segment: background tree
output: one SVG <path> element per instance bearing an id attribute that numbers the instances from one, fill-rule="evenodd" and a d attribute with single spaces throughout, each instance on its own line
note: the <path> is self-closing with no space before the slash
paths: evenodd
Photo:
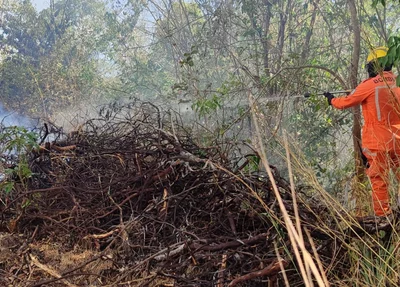
<path id="1" fill-rule="evenodd" d="M 112 100 L 126 100 L 133 97 L 162 104 L 163 108 L 184 112 L 190 123 L 214 140 L 251 138 L 251 127 L 249 121 L 247 96 L 250 91 L 259 102 L 264 114 L 264 134 L 271 145 L 276 146 L 276 137 L 284 129 L 290 132 L 322 180 L 333 181 L 344 175 L 333 176 L 335 170 L 356 168 L 349 155 L 358 151 L 356 140 L 352 145 L 352 128 L 355 140 L 359 138 L 359 109 L 354 112 L 353 129 L 349 113 L 329 109 L 321 96 L 306 100 L 298 98 L 306 93 L 339 90 L 355 86 L 366 75 L 364 70 L 365 59 L 371 46 L 383 45 L 390 38 L 391 47 L 389 60 L 394 60 L 399 46 L 396 38 L 388 36 L 397 32 L 397 2 L 389 2 L 386 7 L 369 3 L 344 0 L 332 2 L 288 0 L 280 1 L 248 0 L 146 1 L 125 0 L 121 1 L 91 0 L 87 1 L 67 0 L 53 0 L 47 9 L 37 13 L 29 1 L 9 0 L 1 8 L 1 73 L 0 98 L 6 107 L 38 116 L 57 118 L 60 110 L 76 109 L 84 102 L 100 103 Z M 358 164 L 357 173 L 362 173 Z"/>
<path id="2" fill-rule="evenodd" d="M 8 108 L 28 113 L 32 115 L 48 117 L 60 107 L 64 107 L 81 101 L 91 96 L 98 87 L 98 83 L 104 74 L 100 68 L 105 58 L 104 54 L 110 44 L 104 41 L 106 28 L 104 22 L 106 7 L 104 1 L 51 1 L 50 7 L 38 14 L 29 1 L 16 2 L 10 5 L 4 16 L 5 20 L 2 24 L 1 46 L 6 51 L 6 56 L 1 65 L 1 99 Z"/>

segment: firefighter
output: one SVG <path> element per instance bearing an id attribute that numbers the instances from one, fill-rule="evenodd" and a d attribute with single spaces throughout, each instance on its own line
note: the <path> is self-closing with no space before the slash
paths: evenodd
<path id="1" fill-rule="evenodd" d="M 394 172 L 398 181 L 400 181 L 400 88 L 396 87 L 396 78 L 392 71 L 392 65 L 380 66 L 378 59 L 387 55 L 388 48 L 384 47 L 379 47 L 372 50 L 368 56 L 366 66 L 369 77 L 357 86 L 348 96 L 335 98 L 332 94 L 328 92 L 324 94 L 329 104 L 338 109 L 344 109 L 361 104 L 364 123 L 362 130 L 362 151 L 368 161 L 369 166 L 366 172 L 370 180 L 372 189 L 372 198 L 373 208 L 376 216 L 386 216 L 391 214 L 390 199 L 388 190 L 390 169 Z"/>

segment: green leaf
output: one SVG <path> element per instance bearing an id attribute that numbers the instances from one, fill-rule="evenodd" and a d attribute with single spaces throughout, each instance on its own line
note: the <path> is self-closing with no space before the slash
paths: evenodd
<path id="1" fill-rule="evenodd" d="M 389 55 L 385 55 L 387 56 L 377 59 L 377 60 L 379 63 L 381 67 L 385 67 L 388 62 L 389 62 Z M 377 69 L 376 66 L 375 69 Z M 378 66 L 379 68 L 379 65 Z"/>
<path id="2" fill-rule="evenodd" d="M 398 46 L 397 47 L 395 56 L 394 63 L 396 66 L 397 64 L 400 60 L 400 45 Z"/>
<path id="3" fill-rule="evenodd" d="M 400 86 L 400 76 L 399 74 L 396 78 L 396 84 L 399 88 Z"/>
<path id="4" fill-rule="evenodd" d="M 7 182 L 3 184 L 2 187 L 2 188 L 6 194 L 12 193 L 11 192 L 14 186 L 14 182 Z"/>
<path id="5" fill-rule="evenodd" d="M 32 201 L 28 199 L 24 201 L 21 205 L 22 208 L 24 209 L 31 205 L 31 203 Z"/>
<path id="6" fill-rule="evenodd" d="M 376 8 L 378 4 L 383 4 L 381 5 L 385 7 L 386 3 L 386 1 L 384 0 L 373 0 L 372 5 L 373 8 Z"/>

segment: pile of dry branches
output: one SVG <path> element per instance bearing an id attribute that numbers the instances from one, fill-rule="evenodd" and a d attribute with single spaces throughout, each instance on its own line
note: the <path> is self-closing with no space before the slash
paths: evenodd
<path id="1" fill-rule="evenodd" d="M 296 269 L 296 262 L 292 257 L 292 249 L 272 188 L 271 179 L 259 173 L 252 173 L 246 155 L 237 160 L 232 156 L 237 146 L 232 143 L 215 143 L 210 147 L 200 147 L 192 140 L 190 132 L 184 129 L 176 118 L 165 120 L 156 107 L 150 104 L 133 105 L 111 106 L 101 110 L 99 117 L 88 121 L 73 133 L 55 136 L 56 140 L 42 144 L 41 148 L 32 152 L 30 165 L 34 175 L 28 182 L 28 188 L 18 188 L 4 200 L 1 208 L 3 232 L 24 234 L 16 246 L 5 248 L 17 256 L 12 263 L 2 260 L 3 283 L 12 286 L 225 286 L 264 286 L 268 280 L 273 286 L 283 285 L 281 269 L 285 267 L 291 286 L 302 286 L 302 280 Z M 335 265 L 335 272 L 340 273 L 346 266 L 346 260 L 337 261 L 340 254 L 340 241 L 332 235 L 338 227 L 326 212 L 326 207 L 300 195 L 300 189 L 296 193 L 302 227 L 308 231 L 317 249 L 325 266 Z M 59 248 L 67 252 L 74 250 L 91 250 L 93 255 L 65 271 L 54 266 L 34 243 L 45 239 L 64 244 Z M 274 169 L 274 179 L 287 208 L 294 217 L 292 192 L 288 183 Z M 93 262 L 109 262 L 99 272 L 94 271 Z M 16 262 L 21 265 L 16 271 Z M 330 226 L 329 231 L 321 227 Z"/>

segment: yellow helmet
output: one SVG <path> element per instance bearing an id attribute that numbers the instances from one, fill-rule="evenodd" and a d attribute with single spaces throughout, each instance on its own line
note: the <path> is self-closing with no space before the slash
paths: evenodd
<path id="1" fill-rule="evenodd" d="M 367 58 L 367 63 L 371 62 L 371 61 L 376 59 L 381 58 L 387 55 L 388 49 L 387 47 L 382 46 L 380 47 L 374 48 L 370 53 Z"/>

